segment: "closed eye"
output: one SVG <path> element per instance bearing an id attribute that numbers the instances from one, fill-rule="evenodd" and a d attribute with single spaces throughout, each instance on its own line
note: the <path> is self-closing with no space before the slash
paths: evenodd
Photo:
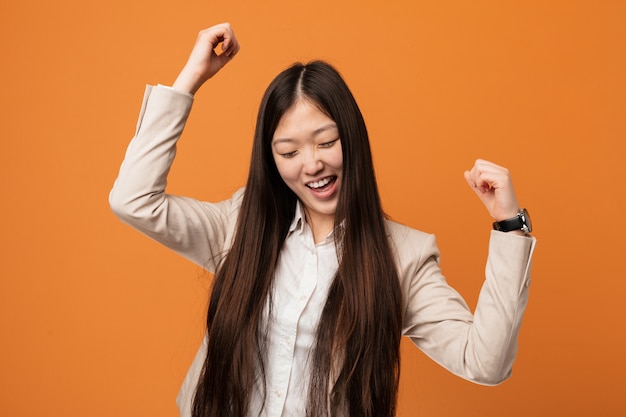
<path id="1" fill-rule="evenodd" d="M 339 142 L 339 138 L 338 138 L 331 141 L 319 144 L 318 146 L 322 148 L 329 148 L 333 146 L 338 140 Z"/>
<path id="2" fill-rule="evenodd" d="M 291 158 L 295 156 L 297 152 L 298 151 L 293 151 L 291 152 L 279 154 L 282 156 L 286 158 Z"/>

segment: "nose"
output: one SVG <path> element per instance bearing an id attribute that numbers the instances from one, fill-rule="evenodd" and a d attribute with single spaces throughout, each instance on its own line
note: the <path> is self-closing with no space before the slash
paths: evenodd
<path id="1" fill-rule="evenodd" d="M 316 150 L 309 150 L 311 151 L 305 152 L 303 164 L 303 169 L 305 174 L 313 176 L 317 174 L 323 170 L 324 165 L 319 156 Z"/>

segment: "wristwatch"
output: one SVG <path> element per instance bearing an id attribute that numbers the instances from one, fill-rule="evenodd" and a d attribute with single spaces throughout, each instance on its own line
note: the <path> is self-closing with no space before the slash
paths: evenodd
<path id="1" fill-rule="evenodd" d="M 516 230 L 520 230 L 525 233 L 529 233 L 532 231 L 532 227 L 530 218 L 526 209 L 522 208 L 518 213 L 516 217 L 493 223 L 493 228 L 498 231 L 507 232 Z"/>

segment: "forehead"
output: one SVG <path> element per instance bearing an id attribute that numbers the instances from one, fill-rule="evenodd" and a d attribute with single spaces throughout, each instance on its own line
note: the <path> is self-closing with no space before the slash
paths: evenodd
<path id="1" fill-rule="evenodd" d="M 306 99 L 299 99 L 294 105 L 283 114 L 277 126 L 273 136 L 273 140 L 286 139 L 296 139 L 314 136 L 326 131 L 336 131 L 337 127 L 335 121 L 322 111 L 316 103 Z"/>

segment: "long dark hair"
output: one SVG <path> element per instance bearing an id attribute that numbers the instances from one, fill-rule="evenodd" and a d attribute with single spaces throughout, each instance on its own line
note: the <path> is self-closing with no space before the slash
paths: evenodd
<path id="1" fill-rule="evenodd" d="M 337 123 L 343 153 L 343 177 L 335 217 L 336 239 L 339 267 L 330 289 L 317 332 L 317 342 L 312 355 L 310 387 L 307 403 L 307 417 L 331 416 L 340 413 L 352 416 L 391 417 L 395 412 L 400 366 L 399 349 L 402 321 L 402 297 L 394 261 L 387 237 L 384 217 L 376 184 L 368 136 L 362 115 L 350 91 L 338 72 L 327 63 L 316 61 L 307 64 L 295 64 L 278 75 L 265 92 L 258 115 L 248 178 L 232 246 L 216 273 L 207 314 L 208 351 L 194 398 L 193 417 L 245 417 L 249 411 L 250 395 L 257 381 L 265 382 L 264 312 L 267 307 L 279 254 L 295 212 L 297 198 L 282 180 L 274 162 L 270 142 L 282 116 L 301 97 L 306 97 Z"/>

